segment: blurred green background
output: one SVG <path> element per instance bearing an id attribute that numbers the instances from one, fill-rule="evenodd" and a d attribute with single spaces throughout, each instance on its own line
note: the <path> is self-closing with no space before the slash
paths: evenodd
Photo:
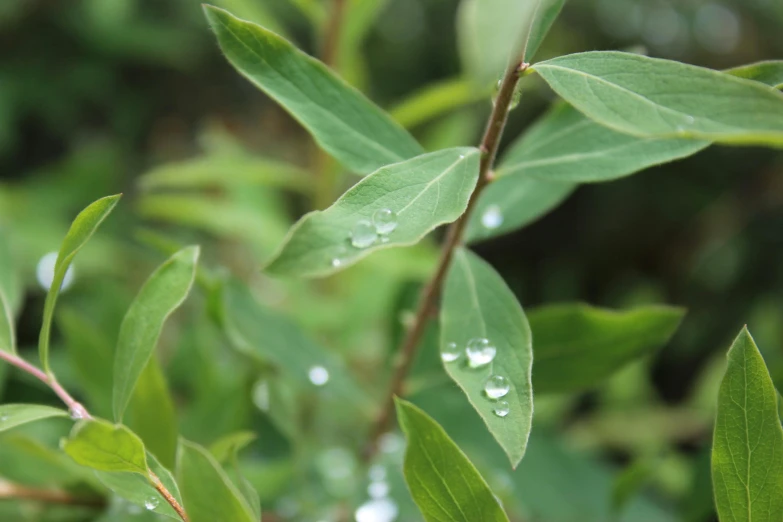
<path id="1" fill-rule="evenodd" d="M 35 347 L 45 292 L 35 278 L 40 258 L 56 250 L 73 216 L 93 199 L 123 191 L 121 206 L 76 261 L 74 284 L 61 298 L 54 362 L 67 387 L 89 397 L 100 415 L 101 362 L 79 364 L 79 348 L 91 343 L 109 359 L 121 316 L 137 288 L 173 244 L 200 243 L 206 266 L 235 273 L 253 285 L 267 303 L 288 312 L 315 337 L 345 358 L 371 396 L 380 401 L 392 346 L 415 288 L 431 270 L 435 247 L 428 243 L 401 253 L 381 254 L 340 276 L 316 283 L 269 280 L 257 270 L 296 218 L 308 209 L 309 173 L 337 168 L 322 158 L 298 124 L 236 72 L 222 59 L 196 0 L 0 0 L 0 255 L 17 266 L 27 290 L 18 302 L 20 347 Z M 610 183 L 582 186 L 556 210 L 521 231 L 476 245 L 476 251 L 500 270 L 525 307 L 561 301 L 583 301 L 613 309 L 660 302 L 686 307 L 689 313 L 671 342 L 660 353 L 625 368 L 598 390 L 577 396 L 537 397 L 535 427 L 528 454 L 514 475 L 483 455 L 493 485 L 525 522 L 611 521 L 614 501 L 623 520 L 714 521 L 708 477 L 708 456 L 717 388 L 727 347 L 742 325 L 748 323 L 777 382 L 783 379 L 783 154 L 769 149 L 712 147 L 697 156 Z M 271 519 L 318 520 L 318 507 L 348 496 L 337 486 L 312 493 L 312 483 L 332 483 L 330 459 L 351 460 L 339 451 L 359 445 L 366 424 L 301 400 L 281 414 L 259 411 L 259 377 L 269 375 L 267 367 L 248 367 L 205 317 L 206 296 L 199 296 L 166 328 L 160 349 L 185 436 L 206 444 L 239 428 L 259 431 L 247 464 Z M 586 50 L 646 47 L 648 54 L 718 69 L 783 56 L 783 3 L 773 0 L 569 0 L 538 58 Z M 381 106 L 390 109 L 424 86 L 460 76 L 455 30 L 456 0 L 358 0 L 351 4 L 334 67 Z M 310 54 L 319 55 L 331 4 L 325 0 L 222 0 L 222 7 L 281 32 Z M 487 99 L 463 104 L 412 127 L 427 148 L 477 143 L 490 106 Z M 415 379 L 422 403 L 456 439 L 475 437 L 450 408 L 454 390 L 424 369 Z M 542 82 L 530 77 L 520 107 L 512 113 L 504 144 L 519 135 L 555 98 Z M 45 390 L 22 375 L 0 368 L 2 401 L 55 403 Z M 197 187 L 149 187 L 139 177 L 172 167 L 206 173 L 211 180 Z M 22 437 L 51 442 L 52 430 L 35 429 L 0 440 L 0 477 L 18 480 L 10 449 Z M 51 510 L 25 504 L 6 519 L 38 520 Z M 263 174 L 282 167 L 269 161 L 288 162 L 289 178 Z M 415 513 L 401 508 L 400 521 L 417 520 Z M 73 513 L 52 520 L 92 520 Z M 306 473 L 299 458 L 315 464 Z"/>

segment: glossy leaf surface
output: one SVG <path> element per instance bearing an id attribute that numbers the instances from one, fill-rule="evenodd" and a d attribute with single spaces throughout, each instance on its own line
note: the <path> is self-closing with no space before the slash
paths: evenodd
<path id="1" fill-rule="evenodd" d="M 102 420 L 85 420 L 79 422 L 73 429 L 69 437 L 62 445 L 64 451 L 77 463 L 100 471 L 119 472 L 132 472 L 147 475 L 147 464 L 144 446 L 141 440 L 125 426 L 112 424 Z"/>

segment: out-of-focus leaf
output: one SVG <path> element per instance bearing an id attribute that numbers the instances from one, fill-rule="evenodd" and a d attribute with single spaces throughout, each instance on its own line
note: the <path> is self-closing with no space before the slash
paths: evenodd
<path id="1" fill-rule="evenodd" d="M 14 256 L 9 243 L 8 232 L 0 226 L 0 294 L 4 295 L 12 317 L 16 316 L 22 303 L 24 289 L 16 264 Z"/>
<path id="2" fill-rule="evenodd" d="M 411 95 L 390 110 L 391 116 L 404 127 L 411 128 L 431 120 L 443 114 L 463 106 L 488 98 L 491 93 L 488 89 L 483 90 L 478 89 L 463 78 L 453 78 L 427 86 Z"/>
<path id="3" fill-rule="evenodd" d="M 246 431 L 233 433 L 220 438 L 209 447 L 210 452 L 218 462 L 223 463 L 229 460 L 234 453 L 239 451 L 246 446 L 255 440 L 257 436 L 254 432 Z"/>
<path id="4" fill-rule="evenodd" d="M 455 220 L 464 212 L 478 177 L 479 151 L 474 148 L 456 148 L 423 155 L 407 161 L 381 168 L 352 187 L 327 210 L 308 213 L 292 228 L 281 248 L 265 269 L 268 273 L 284 276 L 323 276 L 341 270 L 379 249 L 415 244 L 436 227 Z M 379 222 L 378 215 L 385 212 L 389 215 L 387 220 Z M 385 234 L 378 233 L 383 223 L 390 227 Z"/>
<path id="5" fill-rule="evenodd" d="M 105 486 L 124 499 L 137 505 L 147 507 L 146 504 L 155 505 L 155 513 L 180 521 L 180 517 L 156 489 L 149 478 L 136 473 L 121 472 L 95 471 L 96 476 Z M 151 453 L 147 453 L 147 461 L 149 468 L 166 488 L 181 505 L 182 501 L 178 487 L 170 471 L 160 464 Z"/>
<path id="6" fill-rule="evenodd" d="M 483 87 L 489 86 L 504 73 L 510 62 L 529 58 L 536 50 L 558 13 L 563 2 L 559 0 L 463 0 L 459 7 L 457 23 L 458 43 L 462 61 L 471 78 L 479 85 Z"/>
<path id="7" fill-rule="evenodd" d="M 408 439 L 404 467 L 405 477 L 412 496 L 427 522 L 453 521 L 466 522 L 508 522 L 508 518 L 487 484 L 468 458 L 448 436 L 441 426 L 419 408 L 408 402 L 398 399 L 396 403 L 398 420 Z"/>
<path id="8" fill-rule="evenodd" d="M 476 207 L 470 216 L 465 236 L 470 243 L 494 237 L 523 227 L 533 222 L 555 208 L 577 188 L 576 184 L 571 183 L 551 182 L 524 176 L 505 176 L 494 181 L 480 194 Z"/>
<path id="9" fill-rule="evenodd" d="M 260 26 L 240 20 L 223 10 L 205 6 L 206 15 L 217 35 L 219 44 L 229 60 L 238 71 L 279 103 L 307 128 L 321 147 L 351 170 L 364 175 L 385 165 L 398 162 L 421 154 L 423 150 L 412 136 L 375 105 L 332 73 L 325 65 L 301 52 L 284 39 Z"/>
<path id="10" fill-rule="evenodd" d="M 517 466 L 524 455 L 531 427 L 533 408 L 533 392 L 531 386 L 531 368 L 533 360 L 531 331 L 524 313 L 514 295 L 491 266 L 467 250 L 459 249 L 455 254 L 446 280 L 440 319 L 441 331 L 441 354 L 447 372 L 462 389 L 470 402 L 483 419 L 489 430 L 507 454 L 513 467 Z"/>
<path id="11" fill-rule="evenodd" d="M 346 0 L 342 8 L 342 26 L 339 32 L 338 48 L 333 66 L 349 83 L 360 88 L 367 84 L 367 68 L 364 62 L 362 54 L 366 48 L 363 44 L 369 31 L 389 0 Z M 317 0 L 309 0 L 319 6 L 324 5 Z M 326 26 L 318 23 L 318 26 L 323 28 Z M 336 4 L 331 4 L 333 9 Z M 308 0 L 297 0 L 300 2 Z"/>
<path id="12" fill-rule="evenodd" d="M 220 521 L 243 522 L 256 522 L 252 509 L 219 465 L 206 449 L 187 441 L 180 441 L 177 463 L 177 481 L 181 490 L 185 508 L 192 522 L 213 522 Z"/>
<path id="13" fill-rule="evenodd" d="M 638 137 L 618 132 L 594 122 L 567 104 L 558 104 L 510 147 L 496 171 L 497 176 L 517 176 L 534 177 L 547 182 L 595 182 L 608 181 L 632 174 L 649 167 L 689 156 L 698 152 L 709 146 L 709 142 L 686 139 L 662 139 Z"/>
<path id="14" fill-rule="evenodd" d="M 719 517 L 723 522 L 776 522 L 783 519 L 783 433 L 777 407 L 777 394 L 763 359 L 748 330 L 744 327 L 728 351 L 728 366 L 720 388 L 712 454 L 712 472 L 714 493 Z"/>
<path id="15" fill-rule="evenodd" d="M 162 370 L 156 357 L 152 356 L 139 376 L 129 404 L 128 426 L 142 439 L 148 452 L 154 454 L 166 468 L 173 468 L 175 464 L 178 435 L 178 426 L 175 407 Z"/>
<path id="16" fill-rule="evenodd" d="M 264 26 L 282 35 L 286 35 L 286 29 L 267 8 L 268 3 L 255 0 L 218 0 L 214 3 L 226 9 L 242 18 Z"/>
<path id="17" fill-rule="evenodd" d="M 16 346 L 14 326 L 15 321 L 10 303 L 1 287 L 0 288 L 0 351 L 16 354 Z"/>
<path id="18" fill-rule="evenodd" d="M 168 316 L 182 304 L 187 296 L 195 278 L 196 266 L 200 251 L 198 246 L 191 246 L 180 250 L 159 267 L 147 280 L 130 307 L 121 325 L 117 347 L 115 355 L 113 405 L 115 420 L 121 420 L 137 382 L 156 346 L 162 327 Z"/>
<path id="19" fill-rule="evenodd" d="M 637 357 L 659 348 L 669 340 L 679 325 L 685 312 L 680 308 L 661 306 L 645 306 L 625 311 L 617 311 L 602 309 L 579 303 L 569 303 L 539 307 L 528 312 L 528 317 L 533 334 L 535 362 L 533 372 L 533 388 L 536 393 L 579 391 L 600 385 L 609 375 Z"/>
<path id="20" fill-rule="evenodd" d="M 243 185 L 264 185 L 291 189 L 306 193 L 311 186 L 309 173 L 300 168 L 284 162 L 240 154 L 221 154 L 201 157 L 179 162 L 168 163 L 155 168 L 138 178 L 139 186 L 146 190 L 166 188 L 199 189 Z"/>
<path id="21" fill-rule="evenodd" d="M 537 64 L 533 67 L 561 97 L 590 118 L 615 130 L 639 136 L 669 138 L 683 137 L 737 145 L 758 145 L 783 146 L 783 94 L 758 83 L 724 73 L 673 61 L 651 58 L 630 53 L 596 51 L 563 56 Z"/>
<path id="22" fill-rule="evenodd" d="M 255 359 L 266 362 L 270 362 L 278 366 L 291 378 L 300 385 L 312 389 L 311 372 L 316 372 L 319 377 L 318 383 L 328 392 L 343 399 L 345 406 L 351 405 L 363 409 L 367 404 L 367 397 L 337 358 L 312 341 L 291 319 L 262 305 L 253 295 L 249 288 L 239 280 L 227 280 L 221 291 L 222 321 L 226 332 L 236 349 Z M 327 382 L 322 382 L 325 376 Z"/>
<path id="23" fill-rule="evenodd" d="M 143 442 L 127 428 L 121 425 L 115 425 L 102 420 L 84 420 L 76 424 L 69 437 L 62 445 L 64 451 L 77 463 L 100 471 L 139 473 L 146 476 L 147 472 L 147 462 Z"/>
<path id="24" fill-rule="evenodd" d="M 727 73 L 739 77 L 763 83 L 774 88 L 783 89 L 783 60 L 768 60 L 754 63 L 733 68 L 725 71 Z"/>
<path id="25" fill-rule="evenodd" d="M 649 479 L 654 469 L 653 463 L 648 459 L 641 459 L 631 464 L 625 469 L 615 478 L 612 490 L 612 509 L 615 514 L 621 513 L 629 502 Z"/>
<path id="26" fill-rule="evenodd" d="M 5 431 L 24 424 L 52 417 L 68 416 L 68 412 L 63 410 L 47 406 L 30 404 L 5 404 L 0 406 L 0 431 Z"/>
<path id="27" fill-rule="evenodd" d="M 41 487 L 64 486 L 87 482 L 91 471 L 76 464 L 56 446 L 47 444 L 23 433 L 22 429 L 2 434 L 0 441 L 0 474 L 4 478 L 13 482 L 32 487 Z"/>
<path id="28" fill-rule="evenodd" d="M 55 264 L 53 280 L 45 301 L 42 325 L 39 341 L 39 354 L 45 371 L 49 372 L 49 360 L 48 362 L 50 333 L 56 301 L 66 273 L 73 259 L 78 252 L 90 238 L 119 201 L 120 195 L 115 195 L 100 199 L 85 208 L 74 220 L 62 244 Z"/>

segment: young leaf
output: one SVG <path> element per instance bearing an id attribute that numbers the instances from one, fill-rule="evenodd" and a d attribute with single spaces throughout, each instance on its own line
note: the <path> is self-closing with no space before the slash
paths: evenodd
<path id="1" fill-rule="evenodd" d="M 415 92 L 390 110 L 391 116 L 402 125 L 407 128 L 412 128 L 434 119 L 457 108 L 477 102 L 486 100 L 491 94 L 491 89 L 478 89 L 468 81 L 460 77 L 448 79 L 425 87 Z"/>
<path id="2" fill-rule="evenodd" d="M 122 498 L 140 506 L 155 505 L 155 513 L 180 521 L 182 520 L 177 513 L 155 488 L 150 479 L 137 473 L 121 472 L 94 471 L 97 478 L 108 488 Z M 146 453 L 149 468 L 159 479 L 169 492 L 182 504 L 181 496 L 177 485 L 170 471 L 160 464 L 151 453 Z"/>
<path id="3" fill-rule="evenodd" d="M 783 431 L 777 409 L 777 394 L 763 359 L 747 328 L 743 328 L 728 352 L 728 366 L 720 387 L 712 453 L 712 471 L 715 499 L 720 520 L 724 522 L 777 522 L 783 519 Z"/>
<path id="4" fill-rule="evenodd" d="M 233 454 L 239 451 L 258 438 L 254 432 L 248 431 L 241 431 L 224 436 L 212 443 L 208 450 L 219 463 L 225 463 L 231 458 Z"/>
<path id="5" fill-rule="evenodd" d="M 69 438 L 65 440 L 62 446 L 63 450 L 77 463 L 100 471 L 119 472 L 133 472 L 147 476 L 147 462 L 143 442 L 125 426 L 112 424 L 102 420 L 84 420 L 75 425 Z"/>
<path id="6" fill-rule="evenodd" d="M 524 61 L 528 63 L 531 63 L 540 46 L 560 13 L 565 3 L 565 0 L 540 0 L 539 4 L 535 12 L 535 16 L 531 25 L 530 32 L 528 39 Z"/>
<path id="7" fill-rule="evenodd" d="M 220 521 L 243 522 L 255 522 L 253 511 L 244 498 L 209 452 L 198 445 L 182 440 L 179 447 L 177 463 L 177 481 L 181 490 L 185 508 L 192 522 L 211 522 Z"/>
<path id="8" fill-rule="evenodd" d="M 455 253 L 446 281 L 440 317 L 441 333 L 441 354 L 446 371 L 462 389 L 493 435 L 510 459 L 512 466 L 516 467 L 524 455 L 532 423 L 533 401 L 531 382 L 531 367 L 533 359 L 530 328 L 524 313 L 514 295 L 491 266 L 467 250 L 459 249 Z"/>
<path id="9" fill-rule="evenodd" d="M 672 61 L 651 58 L 635 54 L 618 52 L 588 52 L 564 56 L 536 64 L 534 68 L 559 95 L 593 120 L 619 131 L 639 136 L 654 137 L 685 137 L 731 144 L 783 146 L 783 94 L 755 82 L 720 72 Z"/>
<path id="10" fill-rule="evenodd" d="M 140 375 L 129 404 L 128 426 L 142 439 L 148 452 L 152 453 L 167 467 L 173 468 L 175 464 L 178 433 L 176 410 L 162 370 L 156 357 L 152 356 Z"/>
<path id="11" fill-rule="evenodd" d="M 396 404 L 398 420 L 408 439 L 404 463 L 405 478 L 412 496 L 427 522 L 508 522 L 508 518 L 485 481 L 467 457 L 436 422 L 424 412 L 409 402 L 397 399 Z"/>
<path id="12" fill-rule="evenodd" d="M 226 11 L 205 5 L 205 13 L 227 58 L 240 73 L 280 104 L 311 133 L 320 146 L 351 170 L 364 175 L 385 165 L 398 162 L 421 154 L 423 150 L 412 136 L 375 105 L 332 73 L 325 65 L 301 52 L 283 38 L 260 26 L 236 18 Z"/>
<path id="13" fill-rule="evenodd" d="M 614 372 L 637 357 L 652 352 L 667 343 L 678 327 L 685 312 L 680 308 L 661 306 L 645 306 L 626 311 L 615 311 L 597 308 L 578 303 L 543 306 L 529 311 L 528 317 L 535 342 L 534 348 L 535 362 L 533 373 L 533 387 L 536 393 L 581 391 L 599 385 Z"/>
<path id="14" fill-rule="evenodd" d="M 485 188 L 482 192 L 470 217 L 466 232 L 467 241 L 476 242 L 507 233 L 523 227 L 533 222 L 558 206 L 578 187 L 572 183 L 551 182 L 526 176 L 512 175 L 498 178 Z"/>
<path id="15" fill-rule="evenodd" d="M 74 220 L 60 248 L 54 270 L 54 276 L 45 301 L 42 324 L 39 340 L 39 354 L 44 370 L 49 372 L 49 360 L 48 362 L 50 333 L 56 301 L 66 273 L 73 259 L 77 253 L 86 243 L 119 201 L 121 195 L 113 195 L 97 200 L 82 211 Z"/>
<path id="16" fill-rule="evenodd" d="M 0 432 L 14 428 L 18 426 L 39 420 L 55 417 L 69 416 L 67 411 L 42 405 L 24 404 L 5 404 L 0 406 Z"/>
<path id="17" fill-rule="evenodd" d="M 783 60 L 772 60 L 768 61 L 763 61 L 741 66 L 726 70 L 725 72 L 732 75 L 762 83 L 774 88 L 783 89 Z"/>
<path id="18" fill-rule="evenodd" d="M 16 354 L 16 346 L 14 326 L 15 321 L 10 303 L 6 297 L 2 288 L 0 288 L 0 350 L 12 354 Z"/>
<path id="19" fill-rule="evenodd" d="M 422 155 L 410 160 L 381 168 L 356 184 L 326 210 L 312 212 L 303 217 L 291 230 L 279 251 L 264 269 L 269 273 L 282 276 L 322 276 L 335 272 L 355 263 L 378 249 L 414 244 L 439 225 L 456 220 L 464 211 L 477 181 L 480 154 L 476 148 L 455 148 Z M 387 213 L 389 230 L 384 234 L 379 233 L 384 225 L 378 222 L 382 213 Z"/>
<path id="20" fill-rule="evenodd" d="M 195 278 L 196 266 L 200 251 L 198 246 L 191 246 L 180 250 L 159 267 L 147 280 L 131 305 L 121 325 L 115 357 L 113 404 L 115 420 L 121 421 L 137 381 L 154 350 L 164 323 L 170 314 L 180 306 L 187 296 Z"/>
<path id="21" fill-rule="evenodd" d="M 592 121 L 565 103 L 557 105 L 510 147 L 496 171 L 497 176 L 523 175 L 527 177 L 535 177 L 547 182 L 602 182 L 629 175 L 649 167 L 689 156 L 706 148 L 710 142 L 686 139 L 661 139 L 637 137 L 615 131 Z"/>

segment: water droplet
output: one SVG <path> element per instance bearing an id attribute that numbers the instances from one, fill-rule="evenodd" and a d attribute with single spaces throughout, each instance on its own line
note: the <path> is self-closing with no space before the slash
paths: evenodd
<path id="1" fill-rule="evenodd" d="M 355 513 L 355 522 L 393 522 L 397 518 L 399 510 L 395 502 L 388 498 L 383 498 L 379 499 L 373 499 L 366 502 L 359 507 Z"/>
<path id="2" fill-rule="evenodd" d="M 59 252 L 51 252 L 44 255 L 39 261 L 36 268 L 36 276 L 39 283 L 43 289 L 48 291 L 53 283 L 55 266 Z M 68 268 L 62 282 L 60 290 L 63 291 L 70 287 L 73 281 L 74 275 L 74 269 L 72 264 Z"/>
<path id="3" fill-rule="evenodd" d="M 459 159 L 464 159 L 465 157 L 465 155 L 464 154 L 460 154 Z"/>
<path id="4" fill-rule="evenodd" d="M 379 447 L 382 453 L 391 454 L 399 452 L 404 447 L 404 442 L 402 438 L 399 434 L 392 432 L 387 432 L 379 438 Z"/>
<path id="5" fill-rule="evenodd" d="M 270 410 L 270 394 L 269 385 L 266 380 L 259 380 L 254 386 L 252 392 L 252 400 L 255 406 L 260 410 L 265 412 Z"/>
<path id="6" fill-rule="evenodd" d="M 493 413 L 497 416 L 502 418 L 507 416 L 510 411 L 510 407 L 508 401 L 500 401 L 496 403 Z"/>
<path id="7" fill-rule="evenodd" d="M 466 352 L 468 359 L 468 365 L 472 368 L 477 368 L 489 364 L 494 358 L 496 354 L 496 347 L 490 343 L 489 339 L 481 338 L 474 338 L 469 341 L 466 348 Z"/>
<path id="8" fill-rule="evenodd" d="M 485 384 L 484 390 L 488 398 L 492 400 L 496 400 L 507 395 L 510 389 L 510 386 L 507 379 L 500 375 L 494 375 L 489 378 Z"/>
<path id="9" fill-rule="evenodd" d="M 362 249 L 373 245 L 378 238 L 378 234 L 375 228 L 371 222 L 366 220 L 361 220 L 356 223 L 353 229 L 350 237 L 352 245 L 356 248 Z"/>
<path id="10" fill-rule="evenodd" d="M 333 258 L 331 261 L 332 268 L 333 267 L 338 267 L 342 265 L 342 260 L 341 260 L 338 258 Z"/>
<path id="11" fill-rule="evenodd" d="M 369 470 L 368 475 L 371 481 L 376 482 L 384 481 L 386 479 L 387 473 L 386 469 L 383 465 L 377 464 L 373 464 Z"/>
<path id="12" fill-rule="evenodd" d="M 367 490 L 370 497 L 374 499 L 378 499 L 383 498 L 388 496 L 390 489 L 390 487 L 388 483 L 384 481 L 376 481 L 370 483 Z"/>
<path id="13" fill-rule="evenodd" d="M 144 505 L 146 509 L 151 511 L 156 509 L 161 501 L 156 497 L 150 497 L 145 500 Z"/>
<path id="14" fill-rule="evenodd" d="M 457 344 L 453 342 L 450 342 L 441 348 L 441 357 L 442 361 L 447 362 L 453 362 L 460 358 L 462 352 L 459 348 Z"/>
<path id="15" fill-rule="evenodd" d="M 328 370 L 322 366 L 312 366 L 308 371 L 308 377 L 312 384 L 318 386 L 322 386 L 326 384 L 329 380 L 330 376 Z"/>
<path id="16" fill-rule="evenodd" d="M 484 212 L 481 217 L 481 221 L 483 226 L 488 229 L 495 229 L 499 227 L 503 224 L 504 218 L 501 208 L 497 205 L 490 205 Z"/>
<path id="17" fill-rule="evenodd" d="M 383 208 L 375 211 L 372 217 L 372 222 L 378 235 L 384 236 L 389 234 L 395 230 L 397 226 L 397 214 L 393 211 L 387 208 Z"/>

